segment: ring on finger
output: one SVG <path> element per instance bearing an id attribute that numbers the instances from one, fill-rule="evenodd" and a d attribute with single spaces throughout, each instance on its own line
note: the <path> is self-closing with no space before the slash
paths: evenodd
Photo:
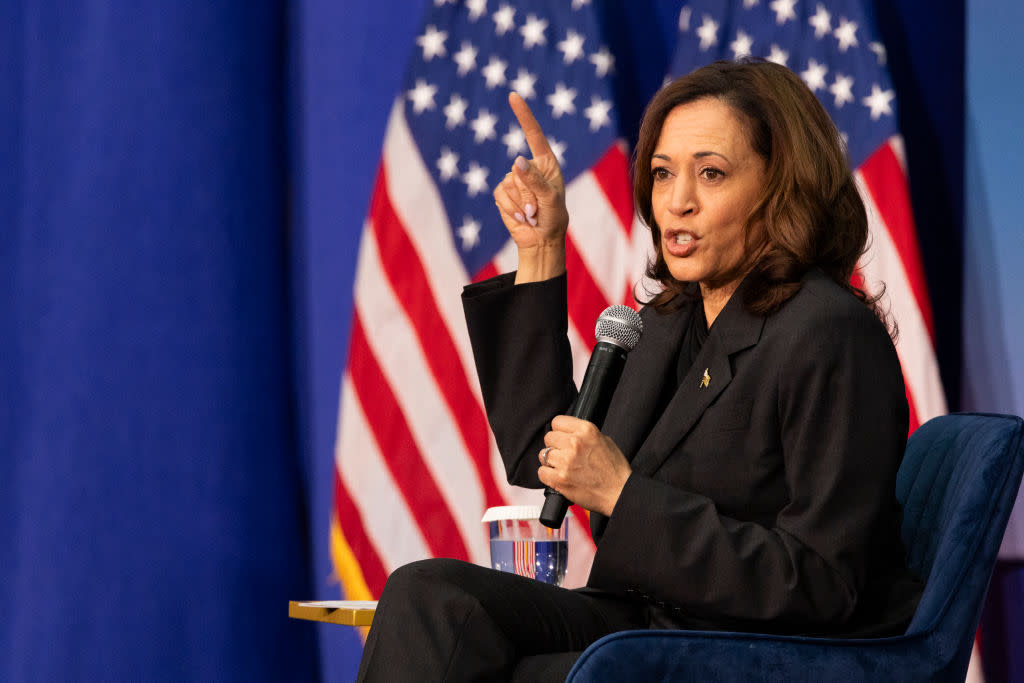
<path id="1" fill-rule="evenodd" d="M 546 467 L 551 467 L 548 463 L 548 453 L 553 449 L 550 447 L 546 447 L 540 451 L 540 457 L 542 464 Z"/>

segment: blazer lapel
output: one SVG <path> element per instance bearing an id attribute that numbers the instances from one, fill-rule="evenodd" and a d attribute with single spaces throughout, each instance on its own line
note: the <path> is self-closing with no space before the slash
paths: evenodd
<path id="1" fill-rule="evenodd" d="M 634 460 L 644 439 L 651 427 L 659 417 L 656 413 L 666 375 L 674 376 L 683 330 L 698 303 L 695 299 L 676 312 L 664 315 L 652 309 L 643 313 L 644 330 L 636 347 L 629 354 L 624 372 L 611 401 L 602 432 L 613 440 L 629 461 Z M 600 539 L 608 520 L 604 515 L 595 512 L 590 515 L 591 533 L 596 542 Z"/>
<path id="2" fill-rule="evenodd" d="M 706 410 L 729 384 L 733 378 L 730 356 L 757 343 L 763 329 L 765 318 L 750 313 L 743 306 L 742 285 L 733 295 L 710 329 L 708 337 L 693 364 L 682 381 L 671 401 L 643 444 L 632 464 L 633 469 L 648 475 L 653 474 L 694 426 Z"/>
<path id="3" fill-rule="evenodd" d="M 622 378 L 612 399 L 602 431 L 612 439 L 630 461 L 634 458 L 642 442 L 659 417 L 656 413 L 665 377 L 670 374 L 674 375 L 683 330 L 695 307 L 695 302 L 672 314 L 662 314 L 652 310 L 644 318 L 645 328 L 636 348 L 629 354 Z"/>

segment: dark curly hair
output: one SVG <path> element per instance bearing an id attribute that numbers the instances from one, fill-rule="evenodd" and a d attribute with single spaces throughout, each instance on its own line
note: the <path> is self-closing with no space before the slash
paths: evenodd
<path id="1" fill-rule="evenodd" d="M 651 160 L 666 117 L 675 107 L 706 98 L 716 99 L 732 107 L 747 130 L 752 149 L 764 160 L 767 181 L 746 223 L 744 237 L 747 254 L 761 254 L 749 272 L 744 302 L 750 312 L 766 315 L 778 309 L 799 290 L 802 277 L 812 268 L 819 267 L 835 282 L 857 296 L 881 318 L 895 336 L 895 328 L 876 304 L 882 293 L 873 297 L 851 283 L 858 259 L 865 252 L 868 236 L 867 215 L 848 163 L 845 146 L 834 123 L 810 89 L 791 70 L 766 60 L 748 59 L 737 61 L 718 61 L 664 86 L 649 103 L 642 121 L 633 164 L 633 193 L 638 214 L 650 228 L 656 256 L 647 269 L 647 275 L 664 286 L 645 303 L 661 310 L 676 310 L 693 287 L 672 277 L 661 250 L 661 232 L 652 212 Z"/>

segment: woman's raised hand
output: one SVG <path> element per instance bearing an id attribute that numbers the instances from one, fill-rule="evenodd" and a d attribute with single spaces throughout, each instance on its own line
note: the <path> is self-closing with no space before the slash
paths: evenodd
<path id="1" fill-rule="evenodd" d="M 510 171 L 495 189 L 493 195 L 503 221 L 518 249 L 519 261 L 516 283 L 539 281 L 559 275 L 565 271 L 565 237 L 568 226 L 568 214 L 565 201 L 565 188 L 559 164 L 540 126 L 522 97 L 513 92 L 509 97 L 509 103 L 522 129 L 533 158 L 532 161 L 520 156 L 516 158 Z"/>

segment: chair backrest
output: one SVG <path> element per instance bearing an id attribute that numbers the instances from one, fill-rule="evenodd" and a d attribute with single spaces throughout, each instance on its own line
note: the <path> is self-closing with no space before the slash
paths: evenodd
<path id="1" fill-rule="evenodd" d="M 956 641 L 957 658 L 966 662 L 1002 537 L 1024 472 L 1024 421 L 1017 417 L 986 414 L 952 414 L 930 420 L 911 435 L 897 479 L 897 497 L 904 509 L 902 535 L 910 568 L 926 581 L 924 594 L 906 634 L 941 632 Z"/>

